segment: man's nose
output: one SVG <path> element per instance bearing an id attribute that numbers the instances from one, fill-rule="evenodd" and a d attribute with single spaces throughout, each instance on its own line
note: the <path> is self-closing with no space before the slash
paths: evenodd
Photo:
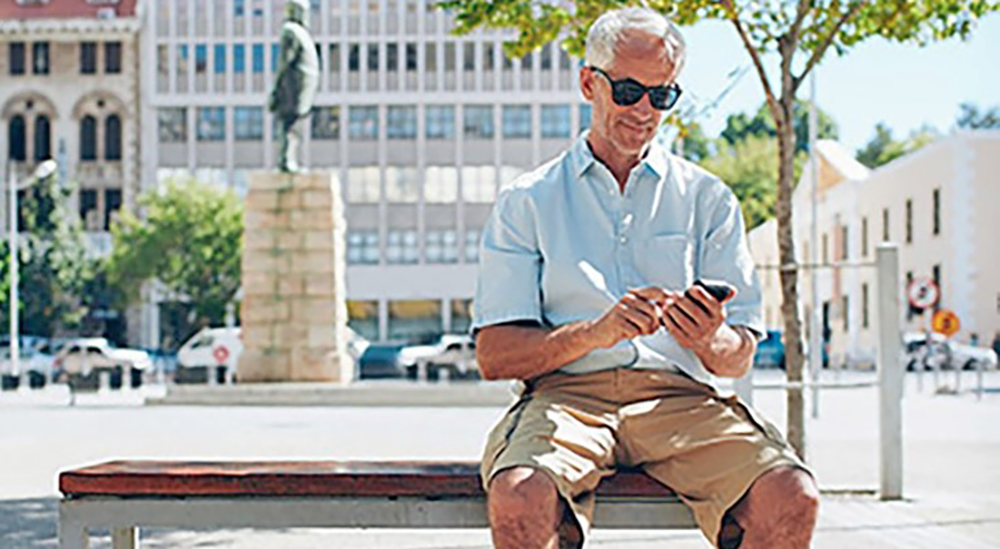
<path id="1" fill-rule="evenodd" d="M 641 116 L 645 119 L 655 116 L 659 111 L 652 105 L 652 101 L 649 93 L 647 91 L 639 101 L 632 106 L 633 112 L 637 115 Z"/>

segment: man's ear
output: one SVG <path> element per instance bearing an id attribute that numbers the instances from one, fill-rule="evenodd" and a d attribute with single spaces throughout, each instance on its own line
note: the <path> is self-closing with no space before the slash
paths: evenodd
<path id="1" fill-rule="evenodd" d="M 585 67 L 581 67 L 579 76 L 580 80 L 580 87 L 582 95 L 589 101 L 592 102 L 594 97 L 594 72 Z"/>

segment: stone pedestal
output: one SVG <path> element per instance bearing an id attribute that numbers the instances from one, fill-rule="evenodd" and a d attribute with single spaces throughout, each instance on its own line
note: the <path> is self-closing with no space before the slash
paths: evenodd
<path id="1" fill-rule="evenodd" d="M 266 171 L 251 172 L 245 211 L 244 252 L 242 262 L 243 301 L 240 314 L 244 349 L 238 363 L 237 376 L 239 382 L 285 381 L 322 381 L 351 382 L 355 366 L 346 352 L 345 225 L 337 180 L 331 172 L 288 174 Z"/>

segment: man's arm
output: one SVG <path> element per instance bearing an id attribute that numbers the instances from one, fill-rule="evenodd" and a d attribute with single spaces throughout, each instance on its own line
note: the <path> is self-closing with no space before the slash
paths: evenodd
<path id="1" fill-rule="evenodd" d="M 554 329 L 520 323 L 508 323 L 484 327 L 478 333 L 476 341 L 476 357 L 481 374 L 486 379 L 528 379 L 549 373 L 588 354 L 596 349 L 612 347 L 620 341 L 656 332 L 660 326 L 655 305 L 629 292 L 598 319 L 567 324 Z"/>

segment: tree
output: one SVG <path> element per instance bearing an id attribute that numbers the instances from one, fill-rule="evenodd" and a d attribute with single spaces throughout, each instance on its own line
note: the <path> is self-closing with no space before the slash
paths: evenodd
<path id="1" fill-rule="evenodd" d="M 926 126 L 911 133 L 907 139 L 900 141 L 895 140 L 892 135 L 892 131 L 884 122 L 879 122 L 876 126 L 874 136 L 860 149 L 856 153 L 856 159 L 869 168 L 874 169 L 900 157 L 915 151 L 938 138 L 940 133 L 930 127 Z"/>
<path id="2" fill-rule="evenodd" d="M 233 192 L 219 190 L 192 180 L 179 183 L 170 181 L 160 192 L 151 192 L 140 197 L 139 202 L 146 213 L 144 221 L 126 213 L 112 231 L 114 245 L 107 269 L 108 283 L 120 287 L 128 301 L 137 301 L 142 284 L 156 279 L 170 292 L 186 300 L 194 313 L 194 327 L 223 322 L 226 304 L 233 300 L 241 281 L 241 254 L 243 226 L 241 201 Z"/>
<path id="3" fill-rule="evenodd" d="M 766 104 L 763 104 L 751 120 L 745 113 L 730 114 L 727 118 L 727 123 L 720 136 L 732 145 L 749 136 L 776 136 L 777 132 L 772 116 Z M 809 152 L 808 133 L 808 123 L 810 102 L 796 100 L 794 106 L 794 128 L 797 152 Z M 834 119 L 817 106 L 817 139 L 837 139 L 839 135 L 839 130 Z"/>
<path id="4" fill-rule="evenodd" d="M 969 35 L 977 18 L 1000 8 L 1000 2 L 981 0 L 883 0 L 792 1 L 772 0 L 578 0 L 574 2 L 531 2 L 523 0 L 447 0 L 438 5 L 454 13 L 458 24 L 452 32 L 463 35 L 477 28 L 514 28 L 518 38 L 504 45 L 509 57 L 520 57 L 532 49 L 566 36 L 562 41 L 565 49 L 582 58 L 587 30 L 599 15 L 611 8 L 642 4 L 668 15 L 681 26 L 712 18 L 731 23 L 752 63 L 764 91 L 767 107 L 774 121 L 778 147 L 778 193 L 775 207 L 778 226 L 779 260 L 782 265 L 797 265 L 792 234 L 792 197 L 796 140 L 793 124 L 795 98 L 804 80 L 831 48 L 841 55 L 864 40 L 877 36 L 900 42 L 924 44 L 933 40 Z M 802 381 L 803 363 L 802 324 L 798 308 L 798 269 L 782 269 L 781 276 L 787 376 L 792 383 Z M 788 391 L 788 439 L 801 456 L 805 454 L 803 389 L 794 387 Z M 776 64 L 766 63 L 768 55 L 777 55 Z"/>
<path id="5" fill-rule="evenodd" d="M 956 121 L 957 127 L 963 129 L 1000 129 L 1000 107 L 996 106 L 981 112 L 977 105 L 970 103 L 964 103 L 959 106 L 961 111 Z"/>

